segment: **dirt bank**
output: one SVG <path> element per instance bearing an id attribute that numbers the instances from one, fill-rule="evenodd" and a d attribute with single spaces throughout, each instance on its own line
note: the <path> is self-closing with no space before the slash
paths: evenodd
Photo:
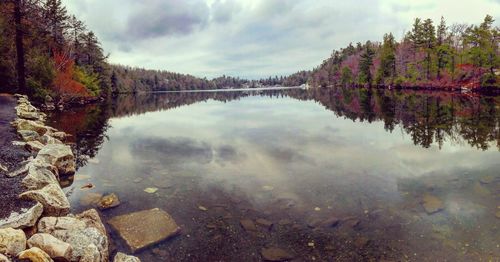
<path id="1" fill-rule="evenodd" d="M 0 94 L 0 164 L 12 171 L 18 167 L 19 163 L 30 156 L 29 152 L 18 146 L 13 146 L 12 142 L 18 139 L 15 128 L 11 126 L 10 122 L 16 118 L 15 109 L 16 103 L 16 99 L 10 95 Z M 5 177 L 5 172 L 0 171 L 0 219 L 10 215 L 12 212 L 17 211 L 24 207 L 30 207 L 35 203 L 18 200 L 18 196 L 23 190 L 20 182 L 22 176 L 11 178 Z"/>

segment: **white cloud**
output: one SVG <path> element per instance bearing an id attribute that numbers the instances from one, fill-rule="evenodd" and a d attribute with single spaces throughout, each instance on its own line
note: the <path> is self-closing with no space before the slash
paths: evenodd
<path id="1" fill-rule="evenodd" d="M 444 0 L 439 1 L 427 0 L 416 1 L 386 0 L 364 0 L 356 1 L 322 0 L 311 1 L 301 0 L 185 0 L 149 0 L 145 1 L 121 0 L 65 0 L 69 10 L 85 22 L 101 39 L 105 50 L 111 53 L 110 62 L 155 69 L 163 69 L 202 76 L 213 77 L 223 74 L 253 78 L 292 73 L 299 70 L 312 68 L 329 56 L 334 48 L 342 48 L 350 42 L 363 42 L 367 40 L 380 40 L 385 32 L 392 32 L 400 38 L 410 26 L 414 17 L 433 18 L 436 22 L 443 14 L 449 24 L 457 22 L 479 23 L 486 14 L 498 17 L 500 4 L 497 0 L 462 1 Z"/>

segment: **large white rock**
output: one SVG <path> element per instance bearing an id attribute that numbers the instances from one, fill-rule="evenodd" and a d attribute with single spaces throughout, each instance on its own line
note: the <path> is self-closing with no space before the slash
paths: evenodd
<path id="1" fill-rule="evenodd" d="M 22 230 L 10 228 L 6 228 L 4 229 L 0 229 L 0 253 L 12 256 L 16 256 L 20 252 L 26 249 L 26 238 L 25 234 Z"/>
<path id="2" fill-rule="evenodd" d="M 0 220 L 0 228 L 24 228 L 34 226 L 39 218 L 43 212 L 43 205 L 37 202 L 34 206 L 28 209 L 23 209 L 19 212 L 14 212 L 10 214 L 10 216 L 4 219 Z"/>
<path id="3" fill-rule="evenodd" d="M 39 220 L 38 225 L 38 232 L 43 233 L 48 233 L 60 239 L 64 239 L 68 238 L 68 234 L 74 231 L 86 229 L 86 223 L 74 217 L 44 217 Z"/>
<path id="4" fill-rule="evenodd" d="M 30 130 L 19 130 L 17 131 L 20 137 L 26 142 L 33 141 L 37 140 L 40 136 L 36 131 Z"/>
<path id="5" fill-rule="evenodd" d="M 75 217 L 43 217 L 38 224 L 39 232 L 48 233 L 72 246 L 72 252 L 71 261 L 85 261 L 92 262 L 109 261 L 109 244 L 105 228 L 96 210 L 92 209 L 79 214 Z"/>
<path id="6" fill-rule="evenodd" d="M 56 258 L 60 259 L 63 258 L 67 260 L 71 260 L 72 249 L 71 245 L 58 239 L 51 235 L 46 233 L 38 233 L 33 235 L 30 239 L 28 239 L 27 243 L 30 248 L 35 247 L 42 249 L 45 252 L 52 258 Z"/>
<path id="7" fill-rule="evenodd" d="M 141 262 L 141 260 L 137 257 L 124 254 L 124 253 L 118 252 L 115 256 L 114 258 L 114 262 Z"/>
<path id="8" fill-rule="evenodd" d="M 40 151 L 44 146 L 45 145 L 38 141 L 30 141 L 25 144 L 25 148 L 29 151 L 33 153 L 36 153 Z"/>
<path id="9" fill-rule="evenodd" d="M 100 262 L 100 256 L 99 249 L 94 244 L 90 244 L 82 250 L 84 251 L 80 257 L 80 258 L 79 262 Z"/>
<path id="10" fill-rule="evenodd" d="M 62 144 L 48 144 L 40 150 L 36 158 L 44 161 L 54 166 L 58 169 L 60 175 L 71 175 L 75 173 L 75 165 L 76 165 L 74 156 L 70 146 Z"/>
<path id="11" fill-rule="evenodd" d="M 33 190 L 40 189 L 50 184 L 59 184 L 59 180 L 58 169 L 51 165 L 39 159 L 35 159 L 28 164 L 28 172 L 27 177 L 23 178 L 22 183 L 25 188 L 29 190 Z"/>
<path id="12" fill-rule="evenodd" d="M 54 129 L 44 125 L 42 122 L 38 121 L 29 120 L 23 119 L 16 119 L 13 123 L 17 130 L 31 130 L 36 132 L 40 135 L 42 135 L 46 133 L 46 132 L 50 130 L 54 130 Z"/>
<path id="13" fill-rule="evenodd" d="M 0 262 L 11 262 L 11 260 L 7 257 L 4 255 L 0 253 Z"/>
<path id="14" fill-rule="evenodd" d="M 37 138 L 38 141 L 45 145 L 50 144 L 63 144 L 62 141 L 47 134 L 44 134 L 44 135 Z"/>
<path id="15" fill-rule="evenodd" d="M 70 205 L 68 200 L 66 196 L 62 190 L 59 185 L 49 184 L 42 188 L 37 190 L 33 190 L 22 193 L 20 196 L 21 199 L 25 199 L 32 200 L 40 202 L 43 206 L 44 210 L 43 214 L 50 216 L 62 216 L 68 214 L 70 209 Z"/>
<path id="16" fill-rule="evenodd" d="M 31 248 L 20 253 L 19 252 L 18 258 L 21 259 L 25 259 L 29 260 L 33 262 L 53 262 L 49 255 L 42 250 L 36 247 Z"/>

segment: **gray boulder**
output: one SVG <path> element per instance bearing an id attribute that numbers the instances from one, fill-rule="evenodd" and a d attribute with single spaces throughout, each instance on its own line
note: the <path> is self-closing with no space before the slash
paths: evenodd
<path id="1" fill-rule="evenodd" d="M 0 253 L 11 256 L 15 256 L 22 251 L 26 249 L 26 238 L 25 234 L 22 230 L 10 228 L 6 228 L 4 229 L 0 229 Z"/>
<path id="2" fill-rule="evenodd" d="M 28 209 L 23 209 L 19 212 L 14 212 L 10 214 L 10 216 L 4 219 L 0 220 L 0 228 L 24 228 L 34 226 L 39 218 L 43 212 L 43 205 L 37 202 L 34 206 Z"/>
<path id="3" fill-rule="evenodd" d="M 40 150 L 36 158 L 41 160 L 56 167 L 59 171 L 59 175 L 71 175 L 75 173 L 75 158 L 71 149 L 71 147 L 63 144 L 48 144 Z"/>
<path id="4" fill-rule="evenodd" d="M 141 262 L 141 260 L 137 257 L 124 254 L 124 253 L 118 252 L 115 256 L 114 258 L 114 262 Z"/>
<path id="5" fill-rule="evenodd" d="M 72 247 L 67 243 L 60 240 L 49 234 L 45 233 L 38 233 L 33 235 L 30 239 L 28 239 L 27 243 L 30 248 L 35 247 L 39 248 L 49 255 L 51 258 L 64 259 L 67 261 L 71 260 Z"/>
<path id="6" fill-rule="evenodd" d="M 62 190 L 59 185 L 49 184 L 42 188 L 37 190 L 33 190 L 22 193 L 20 196 L 21 199 L 25 199 L 32 200 L 40 202 L 43 206 L 44 210 L 43 214 L 50 216 L 62 216 L 68 214 L 70 209 L 70 205 L 68 200 L 66 196 Z"/>
<path id="7" fill-rule="evenodd" d="M 29 190 L 35 190 L 40 189 L 50 184 L 59 184 L 59 180 L 58 169 L 51 165 L 38 159 L 36 159 L 28 164 L 28 173 L 22 181 L 23 186 Z"/>
<path id="8" fill-rule="evenodd" d="M 19 130 L 17 131 L 19 135 L 23 140 L 27 142 L 30 141 L 34 141 L 38 139 L 40 135 L 35 131 L 31 130 Z"/>

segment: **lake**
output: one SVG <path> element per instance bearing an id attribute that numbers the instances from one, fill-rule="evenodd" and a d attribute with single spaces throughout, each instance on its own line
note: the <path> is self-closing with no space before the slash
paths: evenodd
<path id="1" fill-rule="evenodd" d="M 119 196 L 122 205 L 100 212 L 104 222 L 117 215 L 158 207 L 168 212 L 182 229 L 182 234 L 136 254 L 144 261 L 261 261 L 261 248 L 278 247 L 286 251 L 298 261 L 401 261 L 497 261 L 500 254 L 500 97 L 458 93 L 364 89 L 330 88 L 331 89 L 172 93 L 119 95 L 108 102 L 51 114 L 48 124 L 71 134 L 79 168 L 75 175 L 62 183 L 76 212 L 94 207 L 96 197 L 111 193 Z M 125 242 L 109 227 L 113 250 L 129 252 Z M 250 220 L 254 223 L 249 226 L 241 222 Z"/>

